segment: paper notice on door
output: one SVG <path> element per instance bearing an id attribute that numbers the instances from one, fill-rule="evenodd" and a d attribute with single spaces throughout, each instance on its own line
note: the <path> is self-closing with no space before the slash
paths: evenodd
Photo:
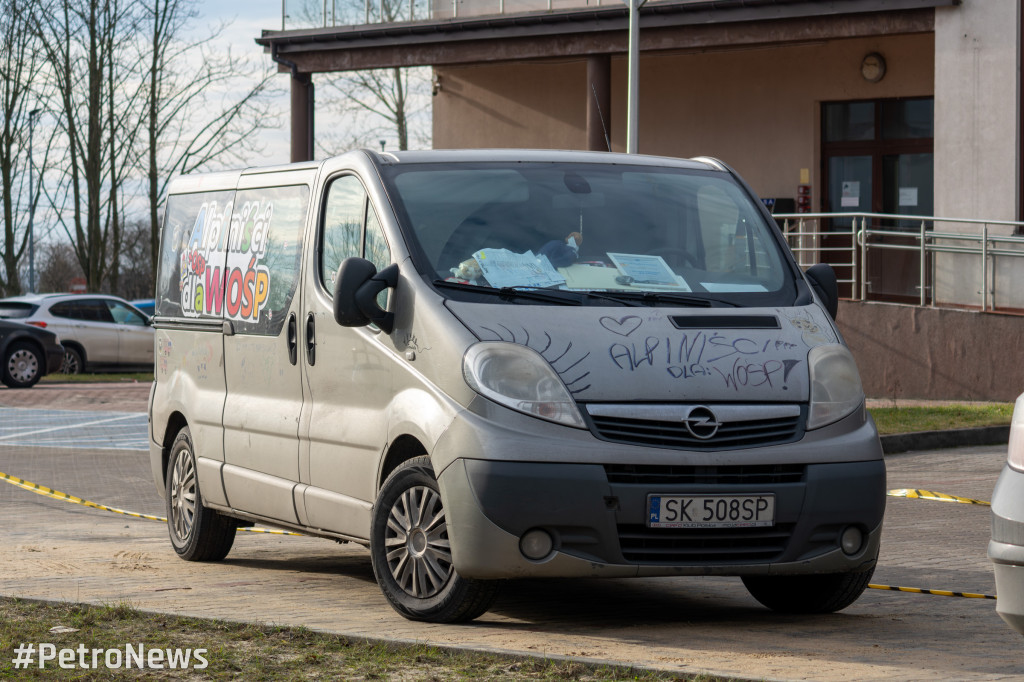
<path id="1" fill-rule="evenodd" d="M 842 192 L 840 202 L 840 206 L 844 208 L 855 208 L 859 207 L 860 201 L 860 181 L 842 181 Z"/>
<path id="2" fill-rule="evenodd" d="M 915 207 L 918 206 L 918 187 L 900 187 L 898 195 L 899 206 Z"/>

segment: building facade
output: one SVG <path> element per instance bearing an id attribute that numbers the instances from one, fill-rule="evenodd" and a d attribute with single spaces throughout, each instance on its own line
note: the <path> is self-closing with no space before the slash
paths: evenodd
<path id="1" fill-rule="evenodd" d="M 1017 0 L 650 0 L 639 9 L 638 151 L 676 157 L 714 155 L 738 169 L 761 197 L 774 199 L 775 214 L 796 210 L 829 216 L 785 223 L 800 262 L 830 261 L 837 267 L 846 297 L 870 303 L 844 301 L 838 323 L 858 360 L 868 396 L 1010 401 L 1024 386 L 1024 364 L 996 362 L 995 347 L 1016 359 L 1024 349 L 1023 317 L 998 312 L 1024 312 L 1024 241 L 1018 222 L 1024 221 L 1024 142 L 1021 111 L 1021 3 Z M 610 0 L 411 0 L 401 20 L 379 21 L 402 6 L 367 0 L 361 21 L 335 26 L 334 0 L 328 0 L 319 26 L 266 31 L 258 41 L 292 77 L 292 160 L 311 159 L 315 103 L 311 94 L 318 74 L 370 68 L 428 66 L 433 68 L 433 141 L 436 148 L 530 147 L 626 151 L 628 3 Z"/>
<path id="2" fill-rule="evenodd" d="M 775 199 L 776 211 L 843 212 L 1011 221 L 1024 221 L 1024 142 L 1021 119 L 1021 6 L 1016 0 L 651 0 L 639 10 L 639 152 L 676 157 L 710 155 L 733 165 L 762 197 Z M 264 32 L 259 41 L 292 76 L 293 160 L 308 158 L 313 128 L 312 82 L 317 73 L 394 66 L 431 65 L 434 74 L 433 135 L 435 149 L 496 147 L 627 150 L 627 7 L 607 0 L 434 0 L 428 5 L 412 5 L 404 21 Z M 835 262 L 850 296 L 884 300 L 972 306 L 984 290 L 991 306 L 1024 311 L 1024 274 L 1024 258 L 991 258 L 983 268 L 977 256 L 938 251 L 922 258 L 910 248 L 920 231 L 1000 237 L 1020 233 L 1020 226 L 872 218 L 873 228 L 908 233 L 907 237 L 880 235 L 870 258 L 857 255 L 853 234 L 861 223 L 850 217 L 817 221 L 801 228 L 813 232 L 811 257 Z M 934 244 L 960 245 L 956 238 Z"/>

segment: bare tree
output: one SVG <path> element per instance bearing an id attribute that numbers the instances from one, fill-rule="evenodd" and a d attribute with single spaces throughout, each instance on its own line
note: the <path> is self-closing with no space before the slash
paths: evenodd
<path id="1" fill-rule="evenodd" d="M 419 146 L 430 146 L 429 113 L 431 104 L 429 69 L 425 67 L 411 68 L 398 67 L 347 72 L 328 82 L 327 108 L 333 108 L 349 125 L 339 134 L 322 135 L 317 147 L 328 153 L 337 153 L 338 147 L 375 146 L 379 138 L 395 138 L 399 150 L 409 149 L 411 139 Z M 330 0 L 326 3 L 315 0 L 306 0 L 302 3 L 292 2 L 289 8 L 291 18 L 300 25 L 357 24 L 372 22 L 388 23 L 426 17 L 429 5 L 421 1 L 410 4 L 408 0 L 375 0 L 368 4 L 362 0 Z"/>
<path id="2" fill-rule="evenodd" d="M 411 81 L 417 78 L 418 74 L 407 68 L 393 68 L 358 71 L 345 74 L 330 84 L 343 96 L 343 101 L 347 101 L 349 108 L 353 106 L 370 113 L 386 125 L 364 131 L 371 136 L 384 129 L 396 136 L 399 150 L 407 150 L 409 146 L 409 135 L 411 111 L 409 98 Z"/>
<path id="3" fill-rule="evenodd" d="M 84 276 L 74 250 L 71 245 L 66 242 L 52 242 L 43 245 L 40 251 L 39 286 L 41 291 L 56 292 L 65 292 L 70 291 L 73 280 Z"/>
<path id="4" fill-rule="evenodd" d="M 106 243 L 108 249 L 106 279 L 110 290 L 118 292 L 128 207 L 123 192 L 124 186 L 131 174 L 136 157 L 136 142 L 144 128 L 142 112 L 146 91 L 144 80 L 133 77 L 139 71 L 143 60 L 115 42 L 118 32 L 108 31 L 106 50 L 108 54 L 118 56 L 107 60 L 106 101 L 107 128 L 109 132 L 106 168 L 108 194 L 105 231 L 108 236 Z M 138 30 L 138 3 L 128 0 L 133 6 L 129 13 L 131 30 Z M 108 6 L 107 12 L 117 11 Z"/>
<path id="5" fill-rule="evenodd" d="M 119 203 L 119 192 L 125 177 L 123 163 L 132 142 L 132 83 L 132 64 L 127 50 L 136 27 L 135 5 L 129 0 L 52 0 L 36 3 L 35 21 L 54 83 L 67 156 L 60 179 L 50 198 L 61 226 L 69 238 L 90 290 L 99 290 L 106 276 L 117 265 L 107 259 L 111 246 L 118 247 L 123 207 Z"/>
<path id="6" fill-rule="evenodd" d="M 41 0 L 36 23 L 55 87 L 65 154 L 59 179 L 48 191 L 50 200 L 82 266 L 90 290 L 119 289 L 126 224 L 140 208 L 148 215 L 149 231 L 146 256 L 150 267 L 156 262 L 158 243 L 158 214 L 170 177 L 205 167 L 235 163 L 257 148 L 257 132 L 278 122 L 270 109 L 270 71 L 213 50 L 213 42 L 223 32 L 223 25 L 200 39 L 186 39 L 197 16 L 198 0 Z M 145 208 L 132 204 L 133 198 L 145 201 Z"/>
<path id="7" fill-rule="evenodd" d="M 149 259 L 150 227 L 147 219 L 137 219 L 126 224 L 121 247 L 121 269 L 118 287 L 111 286 L 110 291 L 115 294 L 127 299 L 149 298 L 153 296 L 154 287 L 153 270 Z"/>
<path id="8" fill-rule="evenodd" d="M 168 183 L 174 175 L 190 173 L 201 168 L 241 161 L 249 151 L 257 151 L 256 140 L 260 130 L 278 125 L 279 117 L 271 109 L 273 71 L 239 60 L 230 53 L 219 54 L 212 48 L 225 27 L 221 25 L 198 39 L 188 40 L 184 37 L 198 13 L 198 0 L 140 0 L 145 22 L 145 79 L 147 86 L 145 121 L 145 150 L 141 165 L 146 178 L 150 230 L 149 257 L 152 268 L 158 259 L 158 217 Z M 211 103 L 212 93 L 241 85 L 241 95 L 225 95 L 219 103 Z"/>
<path id="9" fill-rule="evenodd" d="M 40 56 L 36 37 L 30 29 L 31 23 L 27 0 L 0 0 L 0 106 L 0 114 L 3 118 L 3 128 L 0 132 L 0 172 L 3 215 L 3 238 L 0 256 L 3 268 L 0 272 L 0 295 L 15 295 L 21 293 L 22 287 L 19 275 L 19 265 L 28 246 L 27 216 L 34 207 L 28 205 L 26 194 L 32 195 L 32 203 L 38 203 L 38 190 L 42 167 L 34 179 L 27 177 L 28 161 L 27 128 L 31 124 L 29 99 L 42 84 L 39 74 Z M 34 181 L 35 187 L 30 190 L 29 183 Z"/>

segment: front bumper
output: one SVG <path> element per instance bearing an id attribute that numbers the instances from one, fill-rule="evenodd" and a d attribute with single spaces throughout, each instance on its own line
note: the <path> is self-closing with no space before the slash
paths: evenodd
<path id="1" fill-rule="evenodd" d="M 62 368 L 64 360 L 64 347 L 58 343 L 54 345 L 46 345 L 45 349 L 46 361 L 46 374 L 58 373 Z"/>
<path id="2" fill-rule="evenodd" d="M 993 563 L 997 594 L 996 611 L 1014 630 L 1024 634 L 1024 474 L 1005 465 L 992 494 L 992 532 L 987 554 Z"/>
<path id="3" fill-rule="evenodd" d="M 454 565 L 463 577 L 486 579 L 528 577 L 796 574 L 853 572 L 869 569 L 877 560 L 884 507 L 885 470 L 882 460 L 802 465 L 798 480 L 793 480 L 793 466 L 783 478 L 758 473 L 746 482 L 736 482 L 732 466 L 716 480 L 713 473 L 697 482 L 664 478 L 658 483 L 623 481 L 605 465 L 495 461 L 460 458 L 444 469 L 438 478 L 445 500 Z M 647 494 L 730 494 L 773 493 L 776 498 L 776 524 L 766 528 L 726 529 L 666 529 L 646 527 Z M 544 529 L 554 540 L 554 552 L 538 562 L 526 558 L 519 549 L 520 536 L 532 528 Z M 852 524 L 866 535 L 860 550 L 847 556 L 839 547 L 840 534 Z"/>

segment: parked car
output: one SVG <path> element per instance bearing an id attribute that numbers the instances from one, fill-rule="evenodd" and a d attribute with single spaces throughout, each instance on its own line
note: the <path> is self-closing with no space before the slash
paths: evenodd
<path id="1" fill-rule="evenodd" d="M 998 600 L 996 604 L 997 613 L 1016 631 L 1024 635 L 1024 393 L 1016 399 L 1010 432 L 1007 460 L 993 492 L 991 503 L 992 516 L 991 539 L 988 549 L 988 556 L 993 563 Z"/>
<path id="2" fill-rule="evenodd" d="M 75 374 L 88 370 L 110 369 L 123 370 L 152 370 L 154 354 L 154 334 L 150 318 L 124 300 L 115 296 L 96 294 L 36 294 L 0 299 L 0 318 L 12 319 L 55 332 L 64 346 L 63 373 Z"/>
<path id="3" fill-rule="evenodd" d="M 151 298 L 145 299 L 136 299 L 131 301 L 131 305 L 151 318 L 155 311 L 155 299 Z"/>
<path id="4" fill-rule="evenodd" d="M 7 320 L 0 320 L 0 359 L 2 359 L 2 370 L 0 378 L 5 385 L 11 388 L 30 388 L 45 374 L 55 372 L 61 368 L 64 357 L 64 348 L 59 342 L 57 335 L 51 331 L 18 322 Z"/>

